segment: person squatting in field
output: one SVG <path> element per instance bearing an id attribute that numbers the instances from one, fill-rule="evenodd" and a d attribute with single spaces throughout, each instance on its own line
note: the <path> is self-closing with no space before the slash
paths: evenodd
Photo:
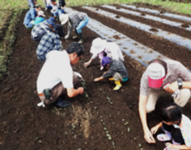
<path id="1" fill-rule="evenodd" d="M 114 81 L 115 85 L 116 85 L 113 90 L 115 91 L 120 89 L 122 86 L 121 82 L 126 82 L 128 79 L 128 74 L 127 70 L 122 61 L 118 60 L 112 60 L 107 56 L 102 59 L 102 66 L 108 70 L 101 76 L 94 79 L 94 82 L 97 82 L 106 78 L 107 78 L 111 81 Z"/>
<path id="2" fill-rule="evenodd" d="M 160 127 L 165 132 L 157 135 L 157 138 L 159 141 L 168 142 L 164 144 L 167 146 L 163 149 L 165 150 L 174 150 L 187 149 L 191 149 L 191 121 L 188 117 L 183 114 L 182 113 L 182 108 L 175 103 L 173 102 L 171 95 L 169 98 L 165 97 L 160 97 L 157 102 L 155 110 L 157 115 L 161 121 L 160 123 L 153 127 L 151 129 L 152 134 L 156 134 Z M 160 100 L 166 100 L 164 101 L 160 102 L 162 101 Z M 169 142 L 172 141 L 172 143 Z"/>
<path id="3" fill-rule="evenodd" d="M 147 113 L 152 112 L 155 108 L 156 103 L 158 98 L 161 96 L 169 94 L 173 94 L 174 99 L 175 103 L 182 107 L 184 107 L 190 98 L 191 96 L 191 74 L 189 70 L 179 62 L 174 60 L 166 59 L 155 59 L 150 62 L 150 63 L 143 74 L 141 78 L 140 86 L 139 103 L 139 114 L 143 129 L 146 142 L 150 143 L 154 143 L 156 142 L 148 126 L 147 121 Z"/>
<path id="4" fill-rule="evenodd" d="M 85 62 L 84 65 L 86 68 L 92 63 L 93 59 L 94 61 L 98 56 L 100 60 L 100 70 L 103 70 L 102 59 L 105 57 L 103 56 L 107 56 L 113 60 L 117 60 L 124 61 L 124 58 L 122 52 L 119 47 L 115 42 L 109 41 L 106 40 L 98 37 L 99 38 L 95 38 L 92 42 L 91 49 L 90 47 L 90 52 L 92 55 L 90 59 L 88 60 L 90 61 Z"/>
<path id="5" fill-rule="evenodd" d="M 51 104 L 56 102 L 57 107 L 67 107 L 71 105 L 71 102 L 65 100 L 59 97 L 62 95 L 66 95 L 70 98 L 74 97 L 80 94 L 83 94 L 84 90 L 84 88 L 82 87 L 74 88 L 74 84 L 76 84 L 80 77 L 79 73 L 73 72 L 72 65 L 77 64 L 80 59 L 84 53 L 84 49 L 82 45 L 78 44 L 77 42 L 73 42 L 68 46 L 66 50 L 58 51 L 53 50 L 47 54 L 45 63 L 43 65 L 38 76 L 37 83 L 37 90 L 40 100 L 47 105 Z"/>
<path id="6" fill-rule="evenodd" d="M 72 29 L 74 29 L 76 34 L 77 35 L 73 37 L 73 39 L 77 39 L 77 38 L 79 39 L 78 43 L 82 44 L 84 41 L 82 34 L 82 29 L 88 24 L 89 20 L 89 18 L 87 14 L 82 12 L 73 11 L 67 14 L 61 14 L 59 17 L 61 24 L 63 25 L 67 23 L 68 23 L 68 28 L 67 35 L 65 37 L 66 40 L 70 37 Z"/>

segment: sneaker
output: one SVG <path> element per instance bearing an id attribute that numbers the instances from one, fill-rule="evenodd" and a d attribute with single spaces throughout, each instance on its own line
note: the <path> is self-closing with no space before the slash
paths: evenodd
<path id="1" fill-rule="evenodd" d="M 79 36 L 75 35 L 71 38 L 73 39 L 77 39 L 78 37 Z"/>
<path id="2" fill-rule="evenodd" d="M 119 90 L 122 86 L 123 85 L 116 85 L 113 90 L 115 91 Z"/>
<path id="3" fill-rule="evenodd" d="M 56 103 L 57 107 L 64 108 L 71 106 L 71 102 L 64 100 L 60 98 L 59 98 Z"/>
<path id="4" fill-rule="evenodd" d="M 158 134 L 157 137 L 158 140 L 161 141 L 170 141 L 171 140 L 171 136 L 167 134 L 165 134 L 161 133 L 163 134 Z"/>
<path id="5" fill-rule="evenodd" d="M 84 41 L 85 40 L 81 39 L 77 42 L 80 44 L 82 44 Z"/>

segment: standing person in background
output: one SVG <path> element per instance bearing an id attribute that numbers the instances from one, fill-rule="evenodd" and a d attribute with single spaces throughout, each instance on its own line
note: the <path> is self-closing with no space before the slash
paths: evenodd
<path id="1" fill-rule="evenodd" d="M 77 75 L 74 71 L 73 73 L 72 65 L 78 63 L 81 57 L 84 53 L 84 48 L 79 44 L 75 42 L 73 42 L 68 46 L 66 50 L 60 51 L 52 51 L 47 54 L 47 57 L 45 62 L 41 69 L 41 70 L 38 76 L 37 83 L 37 90 L 39 97 L 41 101 L 48 105 L 53 103 L 56 102 L 56 105 L 63 108 L 71 105 L 71 102 L 61 99 L 63 98 L 59 98 L 62 94 L 66 95 L 71 98 L 84 93 L 84 91 L 83 87 L 74 88 L 74 84 L 79 80 L 79 75 Z"/>
<path id="2" fill-rule="evenodd" d="M 85 13 L 73 11 L 74 12 L 72 12 L 68 14 L 63 14 L 59 16 L 60 21 L 63 26 L 64 24 L 68 23 L 68 31 L 66 37 L 65 35 L 65 39 L 68 39 L 71 33 L 72 29 L 74 29 L 76 34 L 77 35 L 73 37 L 73 39 L 77 38 L 79 39 L 78 43 L 82 44 L 84 42 L 82 34 L 82 29 L 88 24 L 89 18 L 87 14 Z"/>
<path id="3" fill-rule="evenodd" d="M 34 22 L 36 17 L 38 13 L 41 9 L 39 5 L 37 5 L 35 6 L 30 8 L 27 12 L 25 16 L 23 24 L 24 24 L 26 28 L 32 28 L 34 26 Z"/>
<path id="4" fill-rule="evenodd" d="M 34 8 L 37 4 L 37 0 L 28 0 L 28 3 L 30 8 Z"/>
<path id="5" fill-rule="evenodd" d="M 34 24 L 36 25 L 44 21 L 45 21 L 45 16 L 44 11 L 40 10 L 39 12 L 38 10 L 37 17 L 35 19 Z"/>
<path id="6" fill-rule="evenodd" d="M 108 41 L 104 39 L 98 38 L 97 38 L 93 40 L 92 43 L 91 47 L 90 52 L 92 55 L 92 56 L 89 61 L 84 63 L 84 65 L 86 68 L 93 62 L 91 61 L 95 60 L 98 56 L 100 60 L 100 70 L 103 70 L 104 67 L 103 67 L 101 62 L 105 55 L 106 56 L 107 56 L 113 60 L 117 60 L 124 61 L 123 55 L 122 52 L 119 47 L 115 42 Z"/>
<path id="7" fill-rule="evenodd" d="M 155 108 L 156 103 L 158 98 L 161 96 L 167 95 L 169 94 L 173 94 L 175 103 L 182 107 L 184 107 L 189 100 L 191 96 L 191 74 L 189 70 L 179 62 L 174 60 L 166 59 L 156 59 L 152 60 L 143 74 L 141 78 L 140 88 L 139 101 L 139 114 L 141 121 L 144 133 L 144 137 L 147 143 L 154 143 L 156 142 L 148 126 L 147 121 L 147 113 L 152 112 Z"/>

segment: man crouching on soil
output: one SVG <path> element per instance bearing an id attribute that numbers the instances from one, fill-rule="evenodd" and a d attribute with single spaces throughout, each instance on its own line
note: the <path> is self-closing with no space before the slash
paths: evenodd
<path id="1" fill-rule="evenodd" d="M 75 42 L 74 42 L 69 45 L 67 49 L 62 51 L 58 51 L 54 50 L 50 52 L 46 55 L 46 60 L 43 66 L 42 67 L 37 80 L 37 90 L 39 97 L 41 101 L 48 105 L 53 103 L 56 102 L 57 107 L 62 107 L 62 108 L 70 106 L 72 104 L 68 101 L 64 100 L 63 99 L 59 97 L 63 94 L 67 94 L 67 96 L 71 98 L 76 96 L 79 94 L 83 94 L 84 90 L 83 87 L 79 87 L 76 89 L 74 88 L 74 84 L 78 81 L 81 76 L 79 73 L 73 72 L 72 65 L 77 64 L 84 52 L 84 48 L 79 44 Z"/>

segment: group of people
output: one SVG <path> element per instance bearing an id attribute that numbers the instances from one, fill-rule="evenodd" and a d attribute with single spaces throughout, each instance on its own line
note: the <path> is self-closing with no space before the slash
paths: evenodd
<path id="1" fill-rule="evenodd" d="M 144 135 L 145 141 L 151 144 L 156 142 L 153 136 L 161 127 L 164 132 L 164 134 L 157 135 L 157 139 L 160 141 L 171 141 L 172 139 L 172 144 L 168 142 L 166 144 L 165 150 L 191 149 L 191 122 L 189 118 L 182 114 L 182 108 L 186 105 L 189 100 L 191 96 L 191 72 L 184 66 L 179 62 L 174 60 L 166 59 L 153 59 L 150 63 L 143 74 L 141 80 L 140 84 L 139 105 L 139 111 L 140 119 L 142 124 Z M 147 122 L 147 113 L 154 111 L 156 111 L 157 115 L 162 122 L 150 129 L 149 128 Z M 164 101 L 160 104 L 161 99 Z"/>
<path id="2" fill-rule="evenodd" d="M 28 28 L 32 28 L 31 35 L 32 39 L 39 42 L 36 52 L 37 54 L 37 58 L 41 61 L 45 61 L 38 76 L 37 83 L 37 90 L 41 103 L 37 106 L 45 106 L 53 103 L 62 108 L 70 106 L 72 102 L 64 100 L 63 95 L 66 95 L 71 98 L 84 93 L 84 88 L 82 87 L 74 88 L 74 86 L 83 76 L 79 73 L 73 71 L 72 66 L 78 62 L 84 53 L 84 47 L 81 45 L 84 41 L 82 37 L 82 29 L 88 24 L 89 18 L 86 13 L 72 11 L 71 13 L 67 13 L 64 11 L 65 1 L 60 0 L 58 4 L 55 0 L 44 0 L 46 9 L 51 11 L 52 16 L 48 19 L 42 19 L 45 15 L 41 9 L 37 4 L 36 0 L 29 0 L 30 9 L 25 16 L 24 25 Z M 156 143 L 153 135 L 157 133 L 158 129 L 161 128 L 165 133 L 157 135 L 157 139 L 161 141 L 168 141 L 172 140 L 172 144 L 167 142 L 165 149 L 166 150 L 191 149 L 191 122 L 189 118 L 182 114 L 182 109 L 188 102 L 191 96 L 191 72 L 179 62 L 171 59 L 154 59 L 149 64 L 142 76 L 140 83 L 139 106 L 139 114 L 144 134 L 144 139 L 149 143 Z M 92 55 L 88 62 L 83 63 L 85 68 L 89 67 L 93 61 L 98 57 L 100 61 L 100 70 L 106 70 L 102 76 L 98 77 L 93 80 L 95 82 L 105 79 L 107 79 L 115 83 L 113 90 L 120 90 L 122 83 L 128 81 L 128 72 L 124 64 L 124 57 L 119 47 L 115 42 L 104 39 L 98 37 L 92 41 L 90 52 Z M 157 115 L 162 122 L 150 129 L 147 122 L 147 114 L 155 110 Z M 63 46 L 61 41 L 61 37 L 67 40 L 70 36 L 73 29 L 76 34 L 73 39 L 78 38 L 80 41 L 70 43 L 66 50 L 63 50 Z M 68 28 L 67 34 L 64 33 L 62 28 L 67 22 Z M 162 105 L 158 103 L 162 100 L 160 99 L 167 100 Z M 60 23 L 59 24 L 54 23 L 57 17 Z M 42 21 L 36 21 L 37 17 L 42 17 L 37 19 Z"/>

